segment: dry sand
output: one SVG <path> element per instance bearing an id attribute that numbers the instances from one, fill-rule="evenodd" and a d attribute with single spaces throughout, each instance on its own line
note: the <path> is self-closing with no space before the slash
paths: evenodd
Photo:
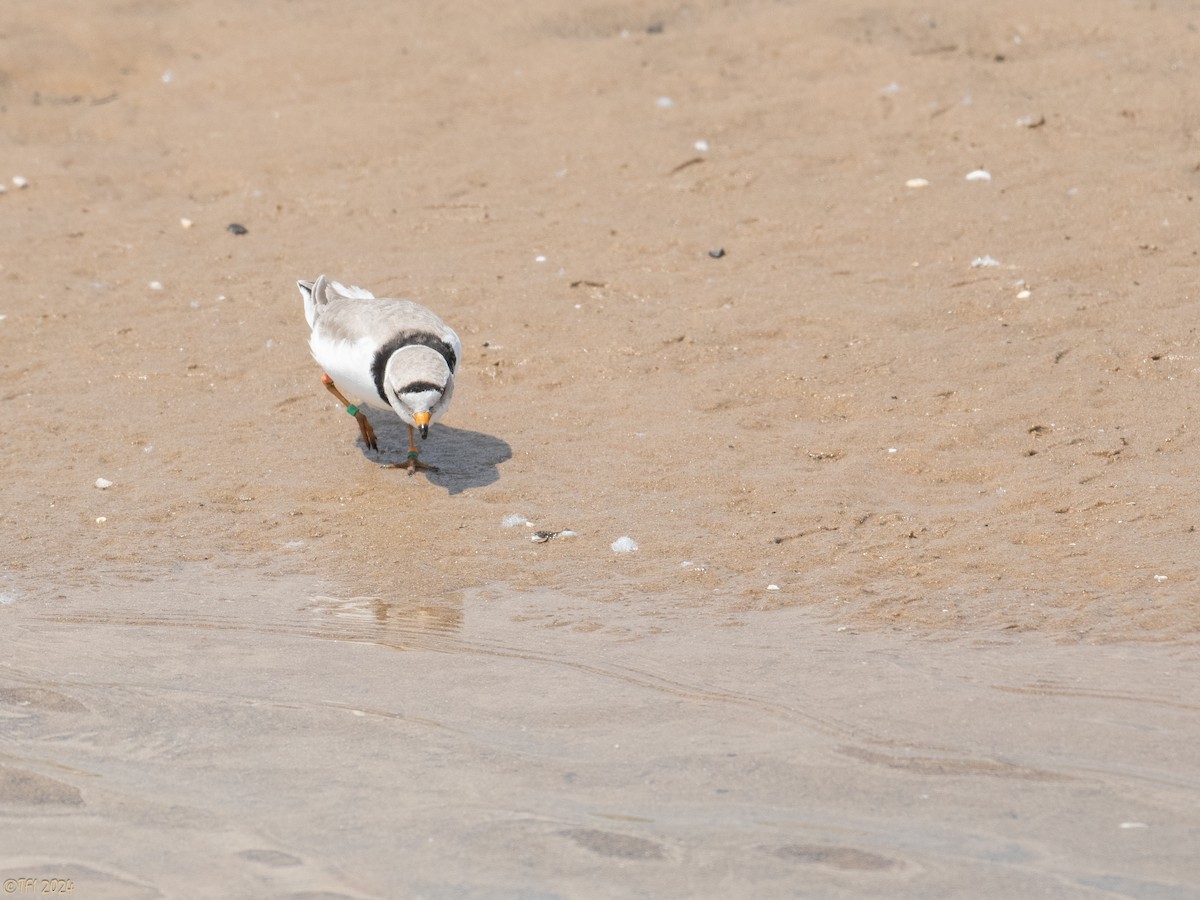
<path id="1" fill-rule="evenodd" d="M 1054 896 L 1188 898 L 1200 893 L 1199 452 L 1194 424 L 1200 361 L 1194 286 L 1200 159 L 1200 11 L 1182 2 L 949 3 L 771 2 L 456 4 L 7 0 L 0 36 L 0 420 L 5 501 L 0 509 L 0 877 L 72 878 L 80 897 Z M 384 454 L 371 454 L 320 384 L 294 280 L 322 274 L 428 304 L 457 328 L 466 347 L 453 407 L 423 448 L 442 474 L 411 477 L 378 464 L 403 459 L 403 428 L 376 413 Z M 579 536 L 536 545 L 514 513 Z M 638 541 L 635 554 L 609 549 L 622 534 Z"/>

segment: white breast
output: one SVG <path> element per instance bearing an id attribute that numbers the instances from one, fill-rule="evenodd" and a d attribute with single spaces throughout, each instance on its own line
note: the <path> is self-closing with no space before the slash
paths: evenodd
<path id="1" fill-rule="evenodd" d="M 310 347 L 313 357 L 341 391 L 354 401 L 377 408 L 390 410 L 391 406 L 380 398 L 370 371 L 378 345 L 369 339 L 360 339 L 353 342 L 331 339 L 324 335 L 319 322 L 310 339 Z"/>

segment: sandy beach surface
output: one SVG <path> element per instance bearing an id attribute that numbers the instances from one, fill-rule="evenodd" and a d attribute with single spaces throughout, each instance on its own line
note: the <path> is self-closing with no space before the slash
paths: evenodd
<path id="1" fill-rule="evenodd" d="M 655 2 L 385 3 L 8 0 L 0 20 L 0 639 L 0 891 L 21 898 L 69 883 L 76 898 L 1062 897 L 1183 899 L 1200 896 L 1200 446 L 1197 441 L 1200 142 L 1200 7 L 1185 2 Z M 452 408 L 421 449 L 440 472 L 407 476 L 400 420 L 375 412 L 382 452 L 371 452 L 320 382 L 295 281 L 321 275 L 428 304 L 457 329 L 465 346 Z M 538 544 L 534 531 L 575 531 Z"/>

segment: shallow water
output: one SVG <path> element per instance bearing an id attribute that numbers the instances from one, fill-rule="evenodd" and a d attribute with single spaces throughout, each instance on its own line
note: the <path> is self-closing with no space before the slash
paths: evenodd
<path id="1" fill-rule="evenodd" d="M 79 896 L 91 898 L 195 897 L 1012 896 L 1185 898 L 1200 891 L 1200 698 L 1193 645 L 1064 645 L 1026 634 L 947 640 L 841 630 L 797 610 L 717 615 L 648 595 L 602 605 L 553 593 L 523 594 L 496 587 L 437 600 L 335 596 L 314 581 L 192 567 L 166 582 L 123 584 L 53 600 L 16 588 L 0 612 L 7 653 L 0 667 L 0 878 L 71 879 Z"/>

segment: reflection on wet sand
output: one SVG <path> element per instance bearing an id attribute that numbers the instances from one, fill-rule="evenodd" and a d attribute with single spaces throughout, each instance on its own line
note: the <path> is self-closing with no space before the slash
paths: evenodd
<path id="1" fill-rule="evenodd" d="M 342 599 L 320 595 L 302 606 L 300 611 L 309 613 L 316 626 L 318 636 L 339 640 L 358 640 L 402 650 L 428 648 L 430 637 L 442 638 L 459 633 L 463 624 L 463 604 L 460 598 L 448 598 L 436 601 L 413 601 L 387 600 L 377 597 L 355 597 Z"/>

